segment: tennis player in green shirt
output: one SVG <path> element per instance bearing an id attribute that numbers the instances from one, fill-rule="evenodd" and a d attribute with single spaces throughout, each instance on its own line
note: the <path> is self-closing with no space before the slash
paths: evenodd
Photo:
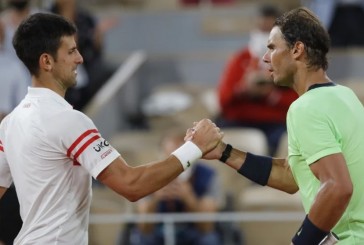
<path id="1" fill-rule="evenodd" d="M 353 91 L 346 87 L 336 84 L 327 76 L 326 71 L 328 66 L 327 55 L 330 44 L 329 36 L 317 18 L 308 9 L 300 8 L 287 12 L 277 19 L 275 25 L 270 34 L 267 46 L 267 51 L 262 58 L 267 65 L 275 85 L 292 87 L 300 96 L 290 107 L 287 116 L 288 148 L 289 156 L 285 159 L 281 159 L 255 155 L 234 148 L 230 145 L 222 142 L 213 150 L 205 155 L 204 159 L 219 159 L 246 177 L 262 185 L 266 185 L 290 193 L 300 192 L 304 208 L 307 214 L 301 226 L 293 236 L 291 244 L 298 245 L 313 245 L 320 244 L 329 237 L 338 239 L 337 244 L 342 245 L 364 245 L 364 108 Z"/>

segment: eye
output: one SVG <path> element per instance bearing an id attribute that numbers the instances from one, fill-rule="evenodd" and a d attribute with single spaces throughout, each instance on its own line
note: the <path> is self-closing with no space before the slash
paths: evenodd
<path id="1" fill-rule="evenodd" d="M 70 50 L 69 53 L 70 54 L 76 53 L 77 49 L 78 48 L 74 48 Z"/>

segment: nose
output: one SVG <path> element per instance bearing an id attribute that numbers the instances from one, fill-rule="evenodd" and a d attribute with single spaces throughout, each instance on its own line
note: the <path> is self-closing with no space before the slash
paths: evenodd
<path id="1" fill-rule="evenodd" d="M 270 61 L 269 50 L 267 50 L 263 56 L 262 59 L 264 63 L 270 63 Z"/>
<path id="2" fill-rule="evenodd" d="M 80 54 L 78 50 L 77 51 L 78 55 L 77 56 L 76 63 L 78 64 L 82 64 L 83 62 L 83 58 L 81 54 Z"/>

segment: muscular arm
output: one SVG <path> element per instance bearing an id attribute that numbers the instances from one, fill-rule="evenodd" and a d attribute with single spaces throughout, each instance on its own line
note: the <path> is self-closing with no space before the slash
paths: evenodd
<path id="1" fill-rule="evenodd" d="M 287 160 L 282 158 L 273 158 L 272 167 L 271 173 L 270 173 L 267 185 L 273 188 L 292 194 L 298 191 L 298 187 L 294 179 L 290 168 Z M 225 163 L 232 168 L 236 170 L 240 169 L 242 165 L 245 161 L 247 153 L 234 148 L 233 148 L 230 156 Z M 222 153 L 226 146 L 222 141 L 215 149 L 204 156 L 205 159 L 219 159 Z"/>
<path id="2" fill-rule="evenodd" d="M 179 160 L 174 155 L 170 155 L 169 157 L 162 161 L 147 164 L 136 167 L 131 167 L 120 156 L 116 159 L 105 169 L 97 177 L 98 180 L 126 198 L 131 201 L 135 201 L 149 194 L 154 192 L 167 184 L 178 176 L 183 170 L 183 168 Z M 205 153 L 216 147 L 222 137 L 219 128 L 208 119 L 204 119 L 195 124 L 194 130 L 188 130 L 196 136 L 192 141 L 196 146 L 198 146 L 202 153 Z"/>
<path id="3" fill-rule="evenodd" d="M 179 175 L 184 169 L 177 158 L 172 155 L 163 161 L 162 161 L 134 167 L 129 166 L 121 157 L 114 160 L 105 170 L 101 172 L 97 178 L 99 181 L 106 185 L 119 194 L 131 201 L 135 201 L 149 194 L 154 192 L 167 184 Z"/>
<path id="4" fill-rule="evenodd" d="M 299 189 L 295 181 L 289 165 L 287 159 L 279 158 L 273 158 L 273 164 L 270 176 L 269 177 L 267 185 L 273 188 L 292 194 L 296 193 Z"/>
<path id="5" fill-rule="evenodd" d="M 353 187 L 345 159 L 341 153 L 340 153 L 327 156 L 320 159 L 316 162 L 310 165 L 310 167 L 315 176 L 320 180 L 321 186 L 308 215 L 311 222 L 324 231 L 330 231 L 340 219 L 344 212 L 350 200 L 353 191 Z"/>
<path id="6" fill-rule="evenodd" d="M 3 195 L 4 195 L 7 190 L 7 188 L 3 187 L 0 186 L 0 199 L 1 199 Z"/>

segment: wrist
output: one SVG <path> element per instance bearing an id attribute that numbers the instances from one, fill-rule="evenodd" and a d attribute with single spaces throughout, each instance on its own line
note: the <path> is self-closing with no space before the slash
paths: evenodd
<path id="1" fill-rule="evenodd" d="M 329 232 L 324 231 L 319 228 L 311 222 L 307 214 L 301 226 L 298 231 L 295 235 L 292 240 L 293 245 L 307 245 L 305 244 L 319 245 L 325 238 L 329 233 Z"/>
<path id="2" fill-rule="evenodd" d="M 180 162 L 184 170 L 185 170 L 189 167 L 196 161 L 202 157 L 202 152 L 197 145 L 190 141 L 186 141 L 185 143 L 173 152 L 171 154 L 175 156 Z"/>
<path id="3" fill-rule="evenodd" d="M 224 143 L 224 147 L 225 147 L 219 159 L 219 161 L 224 162 L 222 163 L 226 163 L 227 159 L 231 156 L 231 152 L 233 148 L 230 144 L 226 144 L 226 146 Z"/>
<path id="4" fill-rule="evenodd" d="M 249 179 L 259 184 L 264 186 L 267 185 L 272 168 L 273 164 L 272 163 L 273 159 L 270 157 L 255 155 L 248 152 L 246 155 L 245 161 L 237 171 L 239 173 Z"/>

